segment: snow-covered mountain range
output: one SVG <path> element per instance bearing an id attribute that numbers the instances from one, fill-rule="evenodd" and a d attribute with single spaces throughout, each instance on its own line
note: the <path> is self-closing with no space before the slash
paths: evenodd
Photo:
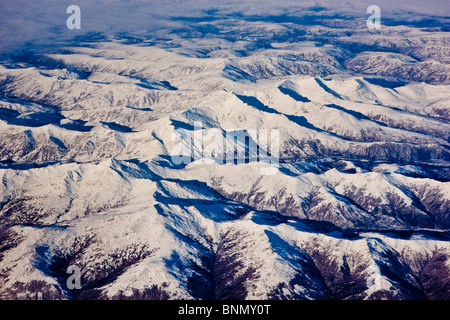
<path id="1" fill-rule="evenodd" d="M 159 33 L 92 33 L 55 45 L 40 46 L 2 53 L 0 66 L 0 299 L 450 299 L 450 35 L 446 16 L 435 20 L 403 21 L 390 20 L 379 30 L 368 30 L 363 17 L 331 15 L 326 7 L 311 6 L 294 14 L 263 15 L 223 12 L 219 9 L 203 11 L 200 16 L 178 16 Z M 250 156 L 248 137 L 233 162 L 207 161 L 201 157 L 204 145 L 190 145 L 186 137 L 205 136 L 212 132 L 224 138 L 228 132 L 247 133 L 251 131 L 277 132 L 277 140 L 269 139 L 263 149 L 277 150 L 277 165 Z M 67 288 L 68 268 L 75 264 L 81 271 L 81 290 Z M 176 162 L 180 140 L 193 153 L 186 161 Z"/>

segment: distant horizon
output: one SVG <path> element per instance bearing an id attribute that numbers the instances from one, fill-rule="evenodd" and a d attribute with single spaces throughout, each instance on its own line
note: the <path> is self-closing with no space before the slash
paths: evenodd
<path id="1" fill-rule="evenodd" d="M 447 31 L 450 25 L 450 11 L 443 0 L 424 1 L 418 0 L 409 0 L 393 1 L 381 0 L 376 2 L 370 1 L 288 1 L 281 4 L 268 0 L 242 1 L 195 1 L 191 0 L 181 1 L 127 1 L 115 0 L 89 1 L 85 0 L 77 1 L 62 1 L 50 0 L 28 1 L 24 0 L 12 1 L 2 1 L 0 13 L 0 53 L 31 49 L 35 46 L 48 46 L 54 44 L 69 44 L 78 37 L 94 33 L 106 36 L 115 36 L 125 32 L 130 34 L 143 35 L 147 34 L 157 37 L 170 36 L 170 31 L 183 25 L 176 20 L 183 17 L 222 17 L 226 18 L 238 13 L 244 16 L 277 16 L 281 15 L 299 17 L 304 15 L 325 16 L 338 14 L 364 20 L 367 16 L 365 10 L 369 4 L 376 4 L 382 8 L 382 16 L 385 21 L 418 24 L 424 21 L 429 24 L 433 21 L 438 26 L 446 26 Z M 72 4 L 78 5 L 82 11 L 82 28 L 78 30 L 68 30 L 65 23 L 68 16 L 65 9 Z"/>

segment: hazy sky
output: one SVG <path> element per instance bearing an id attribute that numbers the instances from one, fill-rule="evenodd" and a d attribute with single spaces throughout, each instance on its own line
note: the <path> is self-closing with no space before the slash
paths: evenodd
<path id="1" fill-rule="evenodd" d="M 197 16 L 206 15 L 205 10 L 215 10 L 220 14 L 240 13 L 246 15 L 269 15 L 286 14 L 301 15 L 301 9 L 320 6 L 329 9 L 332 14 L 337 12 L 358 17 L 367 17 L 366 8 L 373 3 L 381 8 L 382 17 L 409 19 L 415 15 L 429 15 L 437 17 L 450 17 L 450 6 L 448 0 L 345 0 L 341 1 L 331 0 L 286 0 L 282 1 L 266 0 L 229 0 L 223 1 L 201 0 L 150 0 L 146 1 L 102 0 L 98 1 L 86 0 L 72 1 L 50 0 L 0 0 L 0 51 L 19 50 L 27 46 L 31 47 L 40 44 L 58 43 L 71 38 L 88 33 L 93 33 L 113 34 L 122 32 L 135 33 L 151 32 L 156 34 L 177 26 L 182 23 L 169 18 L 177 16 Z M 81 30 L 69 30 L 66 26 L 66 21 L 69 16 L 66 12 L 67 7 L 73 4 L 78 5 L 81 9 Z"/>

